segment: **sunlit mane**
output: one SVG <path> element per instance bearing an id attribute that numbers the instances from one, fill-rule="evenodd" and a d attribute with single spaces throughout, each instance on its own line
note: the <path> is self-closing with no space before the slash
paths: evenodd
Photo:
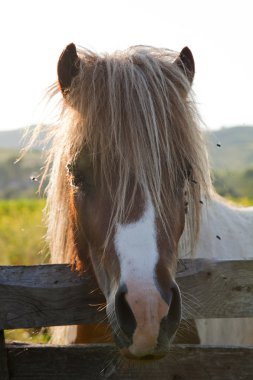
<path id="1" fill-rule="evenodd" d="M 189 83 L 184 73 L 174 62 L 177 54 L 168 50 L 142 46 L 135 46 L 123 51 L 108 55 L 98 55 L 90 51 L 83 49 L 78 52 L 81 62 L 80 71 L 73 81 L 66 100 L 62 100 L 62 110 L 59 125 L 54 126 L 47 168 L 50 173 L 47 204 L 48 216 L 48 238 L 50 242 L 53 262 L 62 261 L 62 256 L 69 263 L 74 252 L 73 231 L 76 227 L 74 217 L 75 211 L 72 203 L 73 189 L 70 185 L 65 165 L 76 160 L 84 147 L 90 152 L 97 175 L 101 175 L 103 186 L 107 186 L 115 198 L 108 235 L 116 222 L 122 222 L 132 204 L 126 201 L 126 195 L 129 178 L 134 182 L 132 199 L 137 188 L 148 189 L 153 201 L 156 212 L 161 218 L 168 234 L 170 234 L 170 226 L 173 221 L 174 204 L 178 187 L 182 185 L 182 179 L 186 180 L 185 189 L 189 206 L 187 228 L 191 226 L 188 236 L 194 241 L 198 231 L 201 196 L 208 196 L 211 188 L 206 150 L 199 127 L 199 119 L 192 96 Z M 118 178 L 118 189 L 111 189 L 111 176 L 116 174 Z M 51 91 L 55 94 L 58 90 L 56 84 Z"/>

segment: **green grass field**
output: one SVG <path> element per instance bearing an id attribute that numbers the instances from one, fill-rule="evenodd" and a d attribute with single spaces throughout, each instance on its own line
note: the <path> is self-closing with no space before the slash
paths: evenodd
<path id="1" fill-rule="evenodd" d="M 45 230 L 45 226 L 43 222 L 43 209 L 45 205 L 45 200 L 0 200 L 0 265 L 29 265 L 46 263 L 49 257 L 47 248 L 44 240 Z M 49 339 L 48 329 L 19 329 L 5 331 L 5 335 L 8 340 L 18 340 L 37 343 L 47 343 Z"/>
<path id="2" fill-rule="evenodd" d="M 253 198 L 244 197 L 240 198 L 231 197 L 227 197 L 227 199 L 231 201 L 237 205 L 247 207 L 253 206 Z"/>
<path id="3" fill-rule="evenodd" d="M 0 265 L 28 265 L 44 263 L 48 260 L 48 251 L 43 238 L 45 234 L 45 226 L 42 220 L 42 210 L 45 204 L 45 200 L 0 200 Z"/>

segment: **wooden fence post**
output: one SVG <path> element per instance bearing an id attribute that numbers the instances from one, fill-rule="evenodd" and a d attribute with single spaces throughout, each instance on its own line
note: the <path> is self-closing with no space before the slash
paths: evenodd
<path id="1" fill-rule="evenodd" d="M 4 331 L 2 330 L 0 330 L 0 379 L 5 380 L 9 380 L 9 374 L 7 362 L 7 353 L 5 345 Z"/>

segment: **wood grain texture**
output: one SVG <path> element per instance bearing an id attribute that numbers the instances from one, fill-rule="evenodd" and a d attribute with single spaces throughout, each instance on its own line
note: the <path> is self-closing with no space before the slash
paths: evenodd
<path id="1" fill-rule="evenodd" d="M 135 362 L 129 363 L 119 360 L 117 352 L 114 346 L 108 345 L 48 346 L 8 345 L 8 354 L 11 380 L 83 380 L 102 380 L 106 379 L 115 380 L 142 380 L 140 379 L 151 380 L 157 379 L 162 380 L 252 380 L 252 372 L 253 352 L 252 348 L 242 347 L 221 347 L 190 345 L 181 345 L 173 346 L 170 353 L 166 358 L 156 362 Z"/>
<path id="2" fill-rule="evenodd" d="M 72 271 L 67 265 L 40 265 L 38 266 L 0 266 L 0 329 L 11 329 L 72 324 L 93 323 L 100 321 L 105 317 L 105 311 L 97 312 L 98 306 L 106 302 L 100 290 L 96 288 L 94 281 L 87 273 L 81 275 Z M 209 261 L 199 259 L 197 260 L 181 260 L 178 266 L 177 281 L 182 292 L 184 317 L 193 319 L 200 318 L 253 317 L 253 260 L 243 261 L 223 261 L 214 263 Z"/>
<path id="3" fill-rule="evenodd" d="M 7 353 L 5 344 L 4 331 L 2 330 L 0 330 L 0 379 L 3 380 L 9 380 L 8 366 L 7 363 Z"/>

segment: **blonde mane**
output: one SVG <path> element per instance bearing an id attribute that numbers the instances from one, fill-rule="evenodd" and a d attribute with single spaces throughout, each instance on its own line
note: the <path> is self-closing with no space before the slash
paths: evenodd
<path id="1" fill-rule="evenodd" d="M 187 221 L 188 234 L 194 243 L 197 235 L 200 215 L 201 197 L 210 195 L 211 186 L 206 149 L 199 126 L 199 118 L 189 84 L 184 72 L 174 62 L 178 54 L 168 50 L 144 46 L 134 46 L 125 51 L 99 55 L 85 49 L 77 52 L 81 60 L 79 73 L 72 81 L 70 91 L 62 101 L 62 110 L 59 123 L 52 128 L 51 147 L 48 156 L 46 172 L 50 172 L 50 179 L 47 191 L 48 236 L 53 262 L 70 262 L 75 248 L 73 233 L 75 226 L 75 211 L 72 200 L 73 194 L 66 171 L 66 165 L 76 160 L 82 150 L 87 148 L 92 157 L 95 170 L 113 195 L 114 202 L 108 234 L 115 224 L 123 220 L 131 206 L 137 188 L 148 189 L 152 198 L 157 214 L 163 222 L 166 232 L 170 235 L 170 225 L 173 221 L 176 195 L 181 178 L 186 179 L 185 189 L 189 206 Z M 133 192 L 130 204 L 125 201 L 130 176 L 133 180 Z M 112 177 L 116 170 L 119 184 L 116 190 L 112 188 Z M 51 90 L 54 96 L 59 90 L 56 83 Z"/>

